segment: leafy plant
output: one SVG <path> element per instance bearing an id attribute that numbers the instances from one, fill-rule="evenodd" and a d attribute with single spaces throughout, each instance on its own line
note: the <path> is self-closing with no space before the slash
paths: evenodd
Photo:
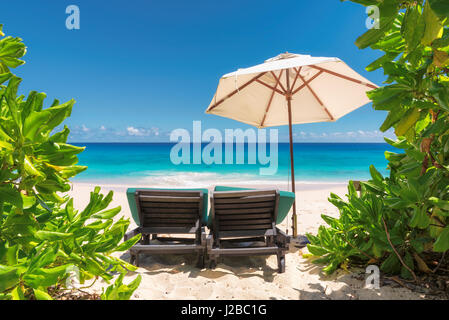
<path id="1" fill-rule="evenodd" d="M 103 300 L 129 300 L 132 294 L 138 287 L 141 281 L 141 277 L 140 276 L 133 280 L 130 284 L 126 285 L 122 283 L 124 275 L 122 272 L 118 278 L 114 284 L 114 285 L 110 286 L 102 293 L 101 298 Z"/>
<path id="2" fill-rule="evenodd" d="M 380 129 L 384 132 L 393 127 L 398 141 L 386 139 L 387 143 L 403 151 L 398 153 L 386 152 L 390 177 L 383 177 L 374 167 L 370 167 L 371 179 L 362 183 L 359 196 L 351 182 L 348 188 L 348 200 L 344 201 L 332 193 L 329 200 L 339 209 L 340 215 L 338 219 L 322 216 L 329 227 L 321 227 L 316 236 L 310 235 L 311 243 L 308 247 L 312 255 L 321 257 L 314 262 L 327 264 L 323 271 L 331 273 L 347 261 L 361 261 L 365 263 L 378 263 L 385 273 L 400 274 L 404 277 L 417 279 L 415 271 L 431 272 L 421 255 L 426 252 L 445 253 L 449 248 L 449 79 L 449 6 L 446 0 L 409 1 L 389 0 L 352 0 L 365 6 L 376 5 L 380 9 L 380 28 L 370 30 L 356 40 L 358 48 L 370 48 L 382 51 L 383 55 L 367 67 L 368 72 L 382 68 L 387 78 L 384 86 L 368 93 L 375 110 L 389 111 Z"/>
<path id="3" fill-rule="evenodd" d="M 75 267 L 79 270 L 80 282 L 100 277 L 109 282 L 113 277 L 111 272 L 125 273 L 136 268 L 124 261 L 112 256 L 114 252 L 127 250 L 139 240 L 137 236 L 120 244 L 130 222 L 122 218 L 114 221 L 114 217 L 121 211 L 120 207 L 109 209 L 113 194 L 101 195 L 99 186 L 91 193 L 89 204 L 80 212 L 74 209 L 73 200 L 65 193 L 70 190 L 69 179 L 87 168 L 77 165 L 78 160 L 77 155 L 85 149 L 66 143 L 70 130 L 65 125 L 63 131 L 53 132 L 71 113 L 75 100 L 62 103 L 56 100 L 48 108 L 44 108 L 45 93 L 30 92 L 27 97 L 17 95 L 21 79 L 11 73 L 10 69 L 25 63 L 21 60 L 27 49 L 20 38 L 5 37 L 0 40 L 0 221 L 0 299 L 52 299 L 48 292 L 48 287 L 65 289 L 69 271 Z M 130 284 L 128 292 L 132 294 L 139 282 L 140 278 Z M 113 287 L 122 286 L 122 276 Z M 0 37 L 4 35 L 0 24 Z M 121 297 L 131 297 L 122 293 Z"/>

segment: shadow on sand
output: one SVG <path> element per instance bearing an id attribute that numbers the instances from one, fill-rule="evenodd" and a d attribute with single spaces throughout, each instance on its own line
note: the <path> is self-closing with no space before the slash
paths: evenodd
<path id="1" fill-rule="evenodd" d="M 182 255 L 141 255 L 140 260 L 140 268 L 145 269 L 144 274 L 153 275 L 163 273 L 173 274 L 182 273 L 187 273 L 190 278 L 194 278 L 201 276 L 210 279 L 216 279 L 231 274 L 241 278 L 258 277 L 263 279 L 267 282 L 272 282 L 275 276 L 278 272 L 277 267 L 273 268 L 267 264 L 267 256 L 237 257 L 224 257 L 220 258 L 220 262 L 215 269 L 210 269 L 208 260 L 206 259 L 205 268 L 201 269 L 195 266 L 198 257 L 194 254 L 184 254 Z M 130 261 L 130 257 L 129 253 L 124 253 L 120 258 L 128 262 Z"/>

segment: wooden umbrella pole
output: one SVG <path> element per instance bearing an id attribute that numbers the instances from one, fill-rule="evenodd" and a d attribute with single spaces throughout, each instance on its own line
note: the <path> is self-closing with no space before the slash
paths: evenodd
<path id="1" fill-rule="evenodd" d="M 288 105 L 289 132 L 290 146 L 290 155 L 291 169 L 292 191 L 295 195 L 295 199 L 293 203 L 292 226 L 293 237 L 297 237 L 297 225 L 296 202 L 295 184 L 294 163 L 293 143 L 292 122 L 292 117 L 291 106 L 292 94 L 290 86 L 289 71 L 287 68 L 286 73 L 287 92 L 286 97 Z"/>
<path id="2" fill-rule="evenodd" d="M 295 195 L 295 199 L 293 203 L 293 207 L 292 224 L 293 237 L 297 237 L 297 224 L 296 203 L 295 182 L 294 166 L 293 147 L 292 130 L 292 126 L 291 105 L 291 99 L 287 99 L 288 101 L 289 124 L 290 146 L 290 155 L 291 169 L 292 191 Z"/>

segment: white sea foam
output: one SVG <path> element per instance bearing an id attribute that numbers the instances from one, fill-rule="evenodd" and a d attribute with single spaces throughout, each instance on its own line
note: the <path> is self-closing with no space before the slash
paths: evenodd
<path id="1" fill-rule="evenodd" d="M 291 189 L 291 184 L 287 177 L 282 178 L 278 177 L 271 179 L 261 176 L 244 173 L 231 173 L 227 174 L 208 172 L 168 172 L 164 171 L 158 172 L 153 171 L 149 172 L 142 172 L 141 177 L 131 182 L 136 185 L 160 188 L 209 188 L 218 185 L 247 186 L 276 187 L 286 190 Z M 347 184 L 347 181 L 308 181 L 300 180 L 296 182 L 296 186 L 306 186 L 313 187 Z M 123 184 L 130 185 L 131 181 L 118 180 L 116 184 Z"/>

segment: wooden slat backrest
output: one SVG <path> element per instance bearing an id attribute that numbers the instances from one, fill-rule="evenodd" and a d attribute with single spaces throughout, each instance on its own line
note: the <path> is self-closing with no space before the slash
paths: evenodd
<path id="1" fill-rule="evenodd" d="M 279 194 L 278 190 L 272 189 L 268 190 L 256 190 L 212 192 L 211 197 L 211 216 L 213 223 L 212 227 L 215 237 L 218 239 L 225 237 L 244 237 L 246 236 L 251 237 L 257 234 L 262 236 L 267 234 L 267 230 L 275 230 L 275 224 L 279 199 Z"/>
<path id="2" fill-rule="evenodd" d="M 197 191 L 160 190 L 142 190 L 138 189 L 135 193 L 135 198 L 142 229 L 148 228 L 169 229 L 169 228 L 190 229 L 194 232 L 195 227 L 200 227 L 203 213 L 203 191 Z"/>

